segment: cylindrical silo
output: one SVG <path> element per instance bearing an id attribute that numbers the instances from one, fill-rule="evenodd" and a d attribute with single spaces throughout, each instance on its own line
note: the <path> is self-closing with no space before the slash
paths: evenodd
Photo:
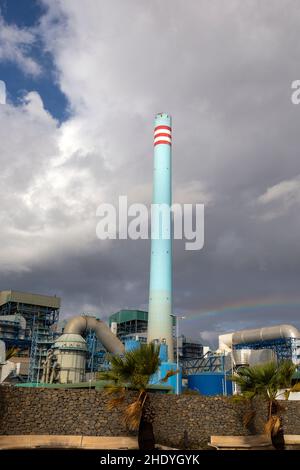
<path id="1" fill-rule="evenodd" d="M 86 355 L 87 349 L 86 342 L 82 336 L 78 334 L 67 333 L 60 336 L 56 341 L 54 345 L 55 353 L 59 367 L 59 383 L 74 383 L 83 382 L 85 378 Z"/>

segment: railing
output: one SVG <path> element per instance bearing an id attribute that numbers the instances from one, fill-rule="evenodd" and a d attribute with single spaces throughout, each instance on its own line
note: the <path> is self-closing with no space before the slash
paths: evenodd
<path id="1" fill-rule="evenodd" d="M 229 357 L 224 355 L 220 354 L 205 353 L 207 354 L 198 358 L 190 359 L 185 360 L 181 362 L 183 376 L 186 376 L 203 372 L 222 372 L 229 368 L 225 358 Z"/>

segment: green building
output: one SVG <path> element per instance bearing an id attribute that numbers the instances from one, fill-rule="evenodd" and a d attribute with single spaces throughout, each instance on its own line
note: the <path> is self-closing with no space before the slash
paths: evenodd
<path id="1" fill-rule="evenodd" d="M 139 333 L 147 333 L 148 317 L 148 312 L 141 310 L 135 310 L 123 309 L 109 316 L 109 324 L 111 328 L 112 323 L 116 323 L 117 328 L 116 333 L 119 338 L 122 338 L 127 335 Z"/>

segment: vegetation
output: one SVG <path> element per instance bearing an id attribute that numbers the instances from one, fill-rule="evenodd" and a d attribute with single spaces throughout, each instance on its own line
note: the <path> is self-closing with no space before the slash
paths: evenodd
<path id="1" fill-rule="evenodd" d="M 12 358 L 16 356 L 18 354 L 19 350 L 20 349 L 16 347 L 12 347 L 6 350 L 6 361 L 7 361 Z"/>
<path id="2" fill-rule="evenodd" d="M 160 364 L 159 353 L 159 346 L 152 344 L 141 344 L 139 348 L 126 352 L 124 356 L 110 356 L 111 370 L 100 374 L 101 379 L 112 381 L 106 388 L 106 392 L 111 396 L 109 403 L 110 410 L 118 406 L 122 407 L 124 415 L 124 422 L 130 429 L 134 430 L 138 429 L 138 440 L 140 449 L 155 449 L 155 443 L 153 429 L 153 424 L 154 412 L 150 403 L 150 397 L 147 389 L 151 376 L 157 372 Z M 126 391 L 128 387 L 132 388 L 138 392 L 137 398 L 132 402 L 128 404 L 126 400 Z M 166 381 L 168 377 L 175 374 L 177 371 L 169 371 L 162 381 Z"/>
<path id="3" fill-rule="evenodd" d="M 300 388 L 298 384 L 291 388 L 292 377 L 295 371 L 295 366 L 291 361 L 287 360 L 279 363 L 274 362 L 253 366 L 241 367 L 230 379 L 237 383 L 240 388 L 241 397 L 252 401 L 257 396 L 263 397 L 268 403 L 268 417 L 265 426 L 265 432 L 271 436 L 272 438 L 278 434 L 281 428 L 281 422 L 280 418 L 277 414 L 279 407 L 277 400 L 280 390 L 284 389 L 283 393 L 286 399 L 291 391 L 296 391 Z M 251 420 L 256 412 L 252 411 L 245 416 L 245 424 Z"/>

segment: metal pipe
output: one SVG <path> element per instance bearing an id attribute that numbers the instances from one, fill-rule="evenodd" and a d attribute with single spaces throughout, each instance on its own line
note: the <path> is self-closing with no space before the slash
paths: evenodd
<path id="1" fill-rule="evenodd" d="M 113 334 L 108 326 L 103 321 L 91 316 L 84 316 L 80 315 L 72 318 L 68 321 L 64 329 L 64 334 L 73 334 L 84 335 L 89 329 L 95 332 L 98 339 L 107 351 L 116 354 L 124 354 L 125 350 L 123 343 Z"/>
<path id="2" fill-rule="evenodd" d="M 251 343 L 259 341 L 266 341 L 275 339 L 288 338 L 300 338 L 300 332 L 294 326 L 286 324 L 276 325 L 277 326 L 258 328 L 260 329 L 248 329 L 237 331 L 232 334 L 232 345 L 239 344 Z"/>

